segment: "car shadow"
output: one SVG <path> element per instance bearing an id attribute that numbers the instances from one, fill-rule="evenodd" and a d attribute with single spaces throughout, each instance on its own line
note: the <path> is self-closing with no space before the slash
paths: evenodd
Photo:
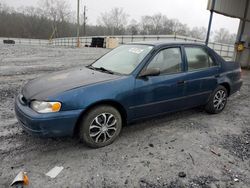
<path id="1" fill-rule="evenodd" d="M 137 131 L 143 130 L 148 128 L 152 128 L 152 126 L 157 127 L 166 126 L 166 124 L 183 118 L 188 118 L 199 115 L 203 114 L 207 114 L 204 109 L 205 108 L 199 107 L 198 107 L 190 109 L 176 112 L 174 112 L 165 114 L 157 116 L 150 118 L 145 119 L 136 121 L 130 124 L 128 124 L 122 129 L 134 129 L 131 131 L 134 131 L 139 130 Z"/>
<path id="2" fill-rule="evenodd" d="M 34 151 L 39 153 L 50 152 L 57 152 L 61 150 L 80 150 L 84 151 L 93 150 L 81 143 L 77 137 L 71 137 L 49 138 L 42 138 L 30 135 L 23 131 L 21 133 L 12 138 L 12 142 L 20 144 L 20 148 L 14 148 L 6 153 L 6 154 L 10 152 L 14 154 L 15 152 L 19 154 L 22 153 L 26 153 Z M 168 114 L 159 116 L 145 120 L 137 121 L 131 124 L 129 124 L 123 127 L 121 135 L 117 140 L 122 139 L 124 143 L 127 137 L 130 136 L 129 142 L 138 141 L 138 135 L 140 135 L 140 132 L 146 131 L 149 129 L 158 128 L 167 126 L 173 122 L 173 121 L 177 121 L 184 117 L 186 119 L 195 116 L 199 115 L 206 114 L 203 109 L 199 108 L 196 108 L 183 111 Z M 111 148 L 120 144 L 116 141 L 107 147 Z M 174 124 L 174 126 L 179 127 L 183 125 Z M 136 138 L 132 137 L 136 134 Z M 187 125 L 191 127 L 193 125 Z"/>

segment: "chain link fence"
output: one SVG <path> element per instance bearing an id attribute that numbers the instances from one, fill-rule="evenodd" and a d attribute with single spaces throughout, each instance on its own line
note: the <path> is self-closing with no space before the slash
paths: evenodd
<path id="1" fill-rule="evenodd" d="M 123 35 L 119 36 L 113 36 L 118 39 L 119 43 L 119 44 L 123 44 L 132 42 L 149 41 L 156 41 L 156 40 L 169 42 L 174 41 L 184 42 L 182 41 L 200 43 L 204 44 L 205 42 L 202 40 L 182 36 L 174 35 L 136 35 L 132 36 L 128 35 Z M 213 49 L 225 59 L 228 60 L 232 60 L 234 57 L 234 45 L 211 42 L 207 45 Z M 68 38 L 59 38 L 53 39 L 52 44 L 56 46 L 60 46 L 75 47 L 77 46 L 77 38 L 75 37 L 72 37 Z M 85 46 L 90 46 L 93 36 L 88 36 L 90 37 L 80 37 L 80 46 L 84 47 Z M 106 38 L 108 36 L 97 36 Z"/>
<path id="2" fill-rule="evenodd" d="M 35 39 L 21 38 L 8 38 L 0 37 L 0 43 L 3 43 L 4 40 L 11 40 L 15 41 L 15 44 L 33 45 L 48 45 L 52 43 L 48 41 L 50 40 L 39 39 Z"/>
<path id="3" fill-rule="evenodd" d="M 203 43 L 204 45 L 204 41 L 202 40 L 182 36 L 174 35 L 131 35 L 123 35 L 119 36 L 113 36 L 118 39 L 119 43 L 119 44 L 123 44 L 132 42 L 149 41 L 156 41 L 156 40 L 168 42 L 175 41 L 183 42 L 184 41 L 188 42 Z M 69 47 L 76 47 L 77 45 L 77 38 L 75 37 L 66 37 L 64 38 L 56 38 L 50 41 L 49 40 L 37 39 L 14 38 L 0 38 L 0 40 L 14 40 L 15 44 L 36 45 L 47 45 Z M 234 45 L 211 42 L 207 45 L 213 49 L 225 59 L 228 60 L 233 60 L 234 58 Z M 86 37 L 80 37 L 80 45 L 81 47 L 90 46 L 93 37 L 96 37 L 94 36 L 90 36 Z M 105 38 L 109 36 L 99 36 L 97 37 L 101 37 Z"/>

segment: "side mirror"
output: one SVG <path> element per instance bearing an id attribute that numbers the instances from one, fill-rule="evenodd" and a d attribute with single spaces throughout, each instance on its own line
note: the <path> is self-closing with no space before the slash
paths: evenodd
<path id="1" fill-rule="evenodd" d="M 147 68 L 149 69 L 142 70 L 141 74 L 140 72 L 140 77 L 155 76 L 161 75 L 160 74 L 160 69 L 158 68 Z"/>

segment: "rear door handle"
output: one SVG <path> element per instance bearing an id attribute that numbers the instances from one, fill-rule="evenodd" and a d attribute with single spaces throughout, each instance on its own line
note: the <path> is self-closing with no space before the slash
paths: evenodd
<path id="1" fill-rule="evenodd" d="M 215 77 L 215 78 L 219 78 L 220 76 L 220 74 L 216 74 Z"/>

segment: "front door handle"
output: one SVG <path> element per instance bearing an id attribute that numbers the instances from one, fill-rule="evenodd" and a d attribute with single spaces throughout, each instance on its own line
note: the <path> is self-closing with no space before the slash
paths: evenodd
<path id="1" fill-rule="evenodd" d="M 187 83 L 187 81 L 183 80 L 179 80 L 178 82 L 177 80 L 177 85 L 182 85 Z"/>
<path id="2" fill-rule="evenodd" d="M 216 74 L 215 77 L 215 78 L 219 78 L 220 76 L 220 74 Z"/>

